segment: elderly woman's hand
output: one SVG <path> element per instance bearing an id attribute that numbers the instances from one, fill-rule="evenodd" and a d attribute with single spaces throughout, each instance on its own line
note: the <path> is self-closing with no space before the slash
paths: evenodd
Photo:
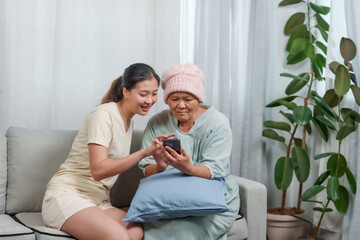
<path id="1" fill-rule="evenodd" d="M 190 157 L 182 147 L 181 150 L 181 155 L 176 152 L 175 150 L 170 147 L 166 146 L 165 156 L 169 163 L 171 165 L 175 168 L 186 174 L 190 174 L 191 167 L 194 166 L 191 163 Z"/>

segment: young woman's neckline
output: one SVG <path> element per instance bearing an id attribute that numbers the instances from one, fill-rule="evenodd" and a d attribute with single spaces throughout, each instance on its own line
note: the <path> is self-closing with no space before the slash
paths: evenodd
<path id="1" fill-rule="evenodd" d="M 116 105 L 121 118 L 123 122 L 124 126 L 125 133 L 127 133 L 129 129 L 131 124 L 131 120 L 134 115 L 133 113 L 130 113 L 130 111 L 127 111 L 125 106 L 122 103 L 122 101 L 117 101 L 119 102 L 115 102 Z"/>

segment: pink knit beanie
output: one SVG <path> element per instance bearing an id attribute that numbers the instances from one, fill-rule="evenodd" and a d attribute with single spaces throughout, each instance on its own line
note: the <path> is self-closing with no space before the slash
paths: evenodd
<path id="1" fill-rule="evenodd" d="M 188 63 L 186 64 L 180 64 L 173 67 L 165 71 L 162 76 L 162 83 L 161 85 L 164 90 L 164 100 L 166 104 L 169 95 L 174 92 L 187 92 L 192 94 L 198 99 L 200 103 L 203 103 L 205 99 L 204 82 L 204 77 L 203 73 L 197 66 L 193 64 Z"/>

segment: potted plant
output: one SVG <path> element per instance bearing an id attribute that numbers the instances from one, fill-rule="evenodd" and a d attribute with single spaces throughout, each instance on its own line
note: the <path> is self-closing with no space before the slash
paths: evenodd
<path id="1" fill-rule="evenodd" d="M 323 118 L 316 115 L 316 109 L 308 103 L 314 101 L 313 86 L 314 82 L 324 80 L 322 74 L 326 64 L 326 47 L 329 25 L 321 16 L 328 14 L 330 10 L 328 7 L 317 5 L 309 1 L 293 0 L 284 0 L 279 3 L 280 7 L 297 4 L 304 4 L 305 9 L 304 12 L 297 12 L 290 16 L 285 25 L 284 34 L 289 37 L 286 47 L 287 55 L 287 65 L 292 65 L 305 62 L 309 67 L 308 72 L 298 73 L 281 73 L 280 76 L 288 78 L 291 80 L 285 91 L 285 96 L 275 100 L 266 105 L 267 108 L 284 107 L 288 110 L 280 110 L 279 113 L 286 121 L 274 121 L 268 120 L 264 122 L 263 136 L 281 142 L 284 146 L 284 155 L 277 159 L 274 169 L 274 178 L 276 187 L 282 191 L 282 198 L 280 207 L 268 208 L 268 226 L 267 228 L 269 240 L 276 239 L 294 239 L 302 233 L 302 222 L 290 216 L 304 212 L 301 208 L 302 184 L 307 180 L 310 170 L 310 160 L 306 143 L 307 138 L 312 132 L 311 122 L 320 132 L 324 140 L 328 140 L 327 128 L 329 127 Z M 297 207 L 286 208 L 286 196 L 287 190 L 293 180 L 294 173 L 299 184 Z M 282 235 L 276 226 L 279 222 L 283 230 L 290 230 L 289 226 L 284 227 L 283 224 L 289 223 L 296 228 L 293 233 L 287 231 Z M 287 138 L 282 136 L 280 132 L 290 134 Z M 318 40 L 315 36 L 321 36 Z M 271 233 L 274 229 L 275 233 Z"/>
<path id="2" fill-rule="evenodd" d="M 360 89 L 357 85 L 355 74 L 352 71 L 352 65 L 349 61 L 353 60 L 356 54 L 356 47 L 353 41 L 347 38 L 342 38 L 340 44 L 340 53 L 344 60 L 344 64 L 335 61 L 329 64 L 331 70 L 335 75 L 335 79 L 334 88 L 327 90 L 323 98 L 314 93 L 314 97 L 319 107 L 319 114 L 325 118 L 328 122 L 328 126 L 336 132 L 336 139 L 338 144 L 338 148 L 336 152 L 327 152 L 316 155 L 314 159 L 317 160 L 323 158 L 327 158 L 327 168 L 316 180 L 313 186 L 306 190 L 301 198 L 302 201 L 311 202 L 317 205 L 313 210 L 322 213 L 316 225 L 306 219 L 297 217 L 311 224 L 314 228 L 314 234 L 310 237 L 300 237 L 297 239 L 318 239 L 319 229 L 325 213 L 334 210 L 329 207 L 329 203 L 333 202 L 335 207 L 338 212 L 343 214 L 347 212 L 349 201 L 349 190 L 343 185 L 341 185 L 339 179 L 345 176 L 350 190 L 354 194 L 356 194 L 356 182 L 353 174 L 347 166 L 347 161 L 341 150 L 342 143 L 347 136 L 356 130 L 355 122 L 360 122 L 360 114 L 356 111 L 350 108 L 342 106 L 343 97 L 352 90 L 356 102 L 360 107 Z M 312 200 L 316 195 L 326 190 L 326 201 Z"/>

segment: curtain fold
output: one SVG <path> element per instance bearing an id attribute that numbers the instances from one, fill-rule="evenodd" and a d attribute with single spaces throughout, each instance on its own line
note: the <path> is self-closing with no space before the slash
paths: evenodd
<path id="1" fill-rule="evenodd" d="M 165 0 L 111 0 L 107 1 L 89 0 L 67 1 L 56 0 L 52 1 L 42 0 L 27 1 L 23 0 L 2 0 L 0 4 L 0 133 L 4 134 L 8 126 L 14 126 L 37 128 L 68 129 L 78 129 L 89 111 L 99 104 L 101 99 L 114 79 L 121 75 L 126 67 L 135 62 L 143 62 L 149 64 L 161 75 L 162 71 L 179 62 L 179 0 L 169 2 Z M 151 115 L 166 107 L 162 99 L 162 91 L 159 91 L 159 99 L 150 112 L 149 116 L 135 118 L 135 128 L 143 129 L 148 119 Z"/>
<path id="2" fill-rule="evenodd" d="M 268 21 L 269 1 L 237 1 L 231 0 L 215 1 L 198 0 L 197 5 L 196 24 L 195 33 L 194 62 L 204 71 L 205 79 L 206 98 L 205 103 L 213 105 L 229 118 L 233 133 L 233 147 L 231 161 L 233 174 L 246 177 L 263 182 L 266 170 L 263 163 L 263 148 L 261 136 L 263 116 L 263 107 L 265 103 L 265 89 L 268 70 L 268 29 L 269 25 Z"/>

